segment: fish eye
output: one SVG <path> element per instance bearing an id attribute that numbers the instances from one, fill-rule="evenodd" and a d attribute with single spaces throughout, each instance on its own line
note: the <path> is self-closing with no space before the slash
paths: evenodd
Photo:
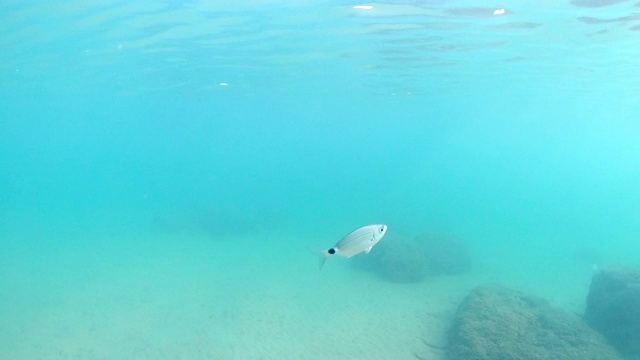
<path id="1" fill-rule="evenodd" d="M 379 231 L 382 232 L 384 231 L 384 228 L 380 228 Z"/>

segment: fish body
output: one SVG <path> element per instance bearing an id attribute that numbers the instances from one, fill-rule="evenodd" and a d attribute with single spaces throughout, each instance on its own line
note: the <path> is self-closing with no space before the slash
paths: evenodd
<path id="1" fill-rule="evenodd" d="M 344 236 L 336 245 L 329 249 L 321 250 L 322 257 L 320 264 L 321 269 L 327 258 L 333 255 L 339 255 L 347 257 L 353 256 L 362 252 L 368 253 L 382 238 L 387 233 L 387 226 L 383 224 L 373 224 L 364 226 L 357 229 Z"/>

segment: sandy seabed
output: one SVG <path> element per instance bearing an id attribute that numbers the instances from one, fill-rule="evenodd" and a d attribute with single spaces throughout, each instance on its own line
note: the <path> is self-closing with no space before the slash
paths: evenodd
<path id="1" fill-rule="evenodd" d="M 79 239 L 38 250 L 24 242 L 3 258 L 3 294 L 9 294 L 0 303 L 0 359 L 26 359 L 344 359 L 441 359 L 445 345 L 447 329 L 459 303 L 474 286 L 486 282 L 503 282 L 536 288 L 535 282 L 525 281 L 526 275 L 483 267 L 463 276 L 432 277 L 418 284 L 396 284 L 385 281 L 372 274 L 354 269 L 345 258 L 330 258 L 321 272 L 316 261 L 301 242 L 290 236 L 249 237 L 220 240 L 183 234 L 157 234 L 142 236 L 115 236 L 86 243 Z M 560 305 L 580 307 L 580 289 L 559 298 L 552 285 L 548 291 Z M 324 239 L 305 239 L 311 243 L 323 244 Z"/>

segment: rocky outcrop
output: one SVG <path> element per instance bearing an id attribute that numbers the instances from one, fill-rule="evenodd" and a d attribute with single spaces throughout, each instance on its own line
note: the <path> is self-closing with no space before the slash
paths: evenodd
<path id="1" fill-rule="evenodd" d="M 640 269 L 618 266 L 601 270 L 593 277 L 587 301 L 585 316 L 586 321 L 595 329 L 601 333 L 622 353 L 634 359 L 640 359 Z"/>
<path id="2" fill-rule="evenodd" d="M 450 236 L 438 235 L 420 235 L 416 237 L 415 241 L 423 247 L 426 265 L 426 272 L 430 275 L 453 275 L 465 273 L 471 271 L 472 265 L 471 257 L 465 244 L 459 240 Z"/>
<path id="3" fill-rule="evenodd" d="M 389 233 L 368 255 L 354 258 L 353 265 L 361 269 L 373 272 L 385 280 L 397 283 L 413 283 L 423 281 L 427 276 L 442 275 L 453 275 L 471 271 L 471 259 L 466 248 L 462 242 L 449 237 L 421 235 L 414 238 L 409 238 Z"/>
<path id="4" fill-rule="evenodd" d="M 459 307 L 449 334 L 449 344 L 446 360 L 608 360 L 619 359 L 618 354 L 599 333 L 592 329 L 581 319 L 549 305 L 546 301 L 521 292 L 494 285 L 488 285 L 475 288 Z"/>

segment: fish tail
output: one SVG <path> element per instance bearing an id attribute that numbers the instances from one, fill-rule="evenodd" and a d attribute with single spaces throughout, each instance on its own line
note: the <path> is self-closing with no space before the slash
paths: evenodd
<path id="1" fill-rule="evenodd" d="M 321 270 L 324 265 L 326 261 L 326 260 L 330 255 L 327 250 L 321 250 L 321 256 L 319 262 L 319 270 Z"/>
<path id="2" fill-rule="evenodd" d="M 327 249 L 319 250 L 315 250 L 308 247 L 308 250 L 313 253 L 317 255 L 319 258 L 319 269 L 321 270 L 325 263 L 327 258 L 331 255 L 330 254 Z"/>

